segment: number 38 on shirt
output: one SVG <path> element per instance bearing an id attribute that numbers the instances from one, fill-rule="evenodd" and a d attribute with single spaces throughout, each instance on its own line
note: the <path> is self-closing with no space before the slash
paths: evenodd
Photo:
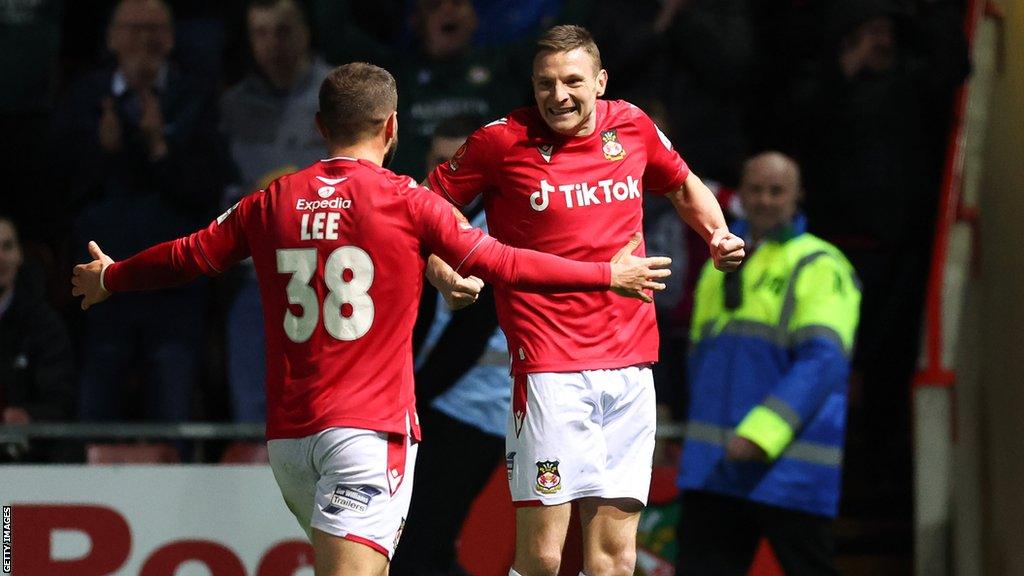
<path id="1" fill-rule="evenodd" d="M 319 321 L 321 308 L 325 330 L 334 338 L 343 341 L 357 340 L 368 332 L 374 320 L 374 304 L 368 292 L 374 278 L 374 267 L 370 256 L 361 248 L 353 246 L 342 246 L 332 251 L 325 263 L 324 278 L 328 293 L 322 305 L 318 301 L 316 290 L 310 284 L 317 270 L 318 255 L 316 248 L 278 249 L 276 255 L 278 272 L 292 274 L 286 288 L 289 304 L 300 306 L 302 314 L 295 315 L 290 308 L 286 311 L 283 321 L 284 332 L 290 340 L 296 343 L 303 343 L 311 337 Z"/>

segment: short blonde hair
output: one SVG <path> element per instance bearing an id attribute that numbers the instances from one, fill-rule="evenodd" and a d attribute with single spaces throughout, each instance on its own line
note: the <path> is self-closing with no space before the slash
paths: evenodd
<path id="1" fill-rule="evenodd" d="M 539 38 L 536 44 L 536 55 L 548 52 L 567 52 L 577 49 L 582 49 L 591 56 L 597 70 L 603 69 L 599 50 L 590 32 L 585 27 L 574 25 L 559 25 L 551 28 Z"/>

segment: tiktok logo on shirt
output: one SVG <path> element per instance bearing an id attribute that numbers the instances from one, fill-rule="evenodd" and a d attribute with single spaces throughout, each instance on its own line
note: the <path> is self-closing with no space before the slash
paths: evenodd
<path id="1" fill-rule="evenodd" d="M 566 208 L 570 209 L 617 201 L 626 201 L 630 199 L 641 198 L 640 181 L 628 175 L 625 182 L 608 179 L 599 181 L 594 185 L 583 183 L 566 184 L 556 186 L 551 184 L 545 179 L 540 180 L 540 190 L 532 192 L 530 196 L 530 204 L 535 211 L 542 212 L 548 208 L 551 196 L 557 191 L 563 193 Z"/>

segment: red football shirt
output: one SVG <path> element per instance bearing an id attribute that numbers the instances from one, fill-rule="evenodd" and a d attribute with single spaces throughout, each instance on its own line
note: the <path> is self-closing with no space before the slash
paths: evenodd
<path id="1" fill-rule="evenodd" d="M 607 261 L 642 227 L 642 191 L 665 193 L 679 188 L 689 174 L 689 168 L 643 111 L 625 101 L 596 101 L 597 127 L 593 134 L 583 137 L 564 137 L 550 130 L 535 107 L 523 108 L 474 132 L 450 161 L 437 167 L 428 177 L 432 189 L 460 207 L 483 194 L 490 235 L 509 246 L 529 248 L 584 261 Z M 497 312 L 508 339 L 515 374 L 618 368 L 657 361 L 658 337 L 653 306 L 609 293 L 533 294 L 496 287 Z"/>
<path id="2" fill-rule="evenodd" d="M 608 263 L 569 262 L 553 256 L 508 248 L 478 229 L 459 224 L 448 202 L 413 182 L 362 159 L 338 158 L 319 162 L 304 170 L 278 179 L 265 190 L 247 196 L 203 231 L 157 246 L 106 268 L 102 282 L 111 291 L 154 288 L 180 283 L 201 273 L 215 274 L 251 254 L 260 286 L 267 351 L 267 438 L 300 438 L 331 427 L 353 427 L 420 436 L 415 416 L 411 335 L 422 285 L 425 254 L 435 253 L 467 274 L 477 274 L 499 284 L 510 283 L 533 290 L 606 290 L 611 280 Z"/>

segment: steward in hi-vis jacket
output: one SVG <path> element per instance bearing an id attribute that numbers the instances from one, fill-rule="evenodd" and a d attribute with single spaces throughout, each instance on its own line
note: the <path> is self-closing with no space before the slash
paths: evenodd
<path id="1" fill-rule="evenodd" d="M 847 405 L 847 384 L 861 297 L 856 272 L 838 249 L 806 231 L 806 221 L 795 209 L 800 194 L 798 170 L 790 158 L 769 152 L 748 161 L 739 193 L 747 218 L 733 228 L 753 250 L 737 272 L 724 273 L 706 265 L 696 288 L 691 334 L 692 347 L 689 368 L 690 402 L 678 483 L 683 492 L 680 567 L 685 574 L 732 573 L 698 568 L 727 557 L 740 564 L 748 564 L 761 535 L 768 537 L 787 574 L 832 573 L 830 521 L 838 510 Z M 731 546 L 719 556 L 713 552 L 715 546 Z"/>

